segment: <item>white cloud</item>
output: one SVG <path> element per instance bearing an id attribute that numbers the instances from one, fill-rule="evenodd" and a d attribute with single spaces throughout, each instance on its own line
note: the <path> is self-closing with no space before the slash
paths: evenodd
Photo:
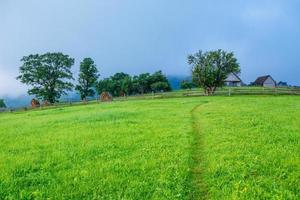
<path id="1" fill-rule="evenodd" d="M 26 90 L 26 86 L 22 84 L 17 80 L 16 79 L 16 74 L 10 73 L 12 72 L 7 72 L 2 69 L 0 69 L 0 97 L 13 97 L 11 98 L 22 96 L 20 95 L 26 94 L 27 88 Z"/>

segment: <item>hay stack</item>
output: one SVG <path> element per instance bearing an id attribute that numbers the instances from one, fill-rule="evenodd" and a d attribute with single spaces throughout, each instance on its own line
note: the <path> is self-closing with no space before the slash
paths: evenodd
<path id="1" fill-rule="evenodd" d="M 109 102 L 113 100 L 112 96 L 107 92 L 102 92 L 100 96 L 100 101 L 105 102 Z"/>
<path id="2" fill-rule="evenodd" d="M 32 99 L 31 102 L 31 107 L 34 108 L 40 107 L 40 104 L 38 100 L 36 99 Z"/>

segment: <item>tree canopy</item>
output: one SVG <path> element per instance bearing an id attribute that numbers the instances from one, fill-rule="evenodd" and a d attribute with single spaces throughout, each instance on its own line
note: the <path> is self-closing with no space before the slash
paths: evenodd
<path id="1" fill-rule="evenodd" d="M 91 58 L 84 58 L 82 62 L 80 64 L 80 71 L 78 79 L 78 85 L 76 85 L 75 89 L 79 92 L 82 100 L 86 99 L 89 96 L 94 96 L 95 94 L 95 92 L 93 88 L 96 84 L 97 80 L 99 76 L 97 68 L 94 62 Z"/>
<path id="2" fill-rule="evenodd" d="M 99 81 L 97 85 L 97 90 L 99 94 L 103 92 L 109 92 L 114 96 L 123 96 L 131 94 L 132 90 L 132 79 L 130 75 L 122 72 L 120 72 L 115 74 L 109 78 L 104 79 Z"/>
<path id="3" fill-rule="evenodd" d="M 108 78 L 99 81 L 97 85 L 97 91 L 99 94 L 103 92 L 109 92 L 114 96 L 121 96 L 133 94 L 142 94 L 152 92 L 170 91 L 171 89 L 170 85 L 167 79 L 162 73 L 163 72 L 159 71 L 152 74 L 146 73 L 131 77 L 130 75 L 122 72 L 121 73 L 117 73 L 114 75 Z"/>
<path id="4" fill-rule="evenodd" d="M 151 92 L 151 84 L 150 77 L 151 77 L 150 73 L 143 73 L 139 75 L 133 77 L 133 90 L 136 92 L 134 93 L 142 94 Z"/>
<path id="5" fill-rule="evenodd" d="M 36 97 L 48 102 L 53 103 L 57 101 L 60 97 L 68 91 L 72 90 L 73 84 L 69 81 L 73 79 L 71 71 L 71 68 L 74 63 L 74 59 L 68 56 L 61 53 L 48 53 L 40 55 L 38 54 L 33 55 L 25 56 L 20 61 L 24 63 L 20 68 L 20 74 L 17 78 L 22 82 L 32 87 L 27 91 L 31 95 L 36 95 Z"/>
<path id="6" fill-rule="evenodd" d="M 218 50 L 216 51 L 211 51 L 204 53 L 200 51 L 193 55 L 188 55 L 188 63 L 192 66 L 192 70 L 193 82 L 198 86 L 203 87 L 206 94 L 209 95 L 214 93 L 217 87 L 223 86 L 226 79 L 229 73 L 233 72 L 237 73 L 240 72 L 240 67 L 233 53 L 233 52 L 228 53 L 222 50 Z"/>

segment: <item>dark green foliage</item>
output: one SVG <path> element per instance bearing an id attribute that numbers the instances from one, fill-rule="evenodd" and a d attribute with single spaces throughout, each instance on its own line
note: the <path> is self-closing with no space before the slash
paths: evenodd
<path id="1" fill-rule="evenodd" d="M 138 76 L 134 76 L 133 79 L 133 84 L 134 92 L 140 94 L 148 93 L 152 92 L 171 91 L 171 87 L 165 75 L 163 75 L 161 71 L 157 71 L 151 75 L 148 73 L 141 74 Z"/>
<path id="2" fill-rule="evenodd" d="M 191 82 L 186 80 L 182 80 L 184 81 L 181 81 L 180 86 L 181 89 L 191 89 L 196 86 Z"/>
<path id="3" fill-rule="evenodd" d="M 151 87 L 152 91 L 156 92 L 160 92 L 169 91 L 169 87 L 168 83 L 164 82 L 156 82 L 152 84 L 151 83 Z"/>
<path id="4" fill-rule="evenodd" d="M 114 96 L 124 96 L 132 94 L 142 94 L 152 92 L 170 91 L 171 89 L 170 85 L 167 79 L 162 73 L 163 72 L 159 71 L 157 72 L 156 72 L 151 75 L 148 73 L 141 74 L 132 78 L 129 74 L 126 74 L 122 72 L 121 73 L 117 73 L 109 78 L 104 79 L 99 81 L 96 88 L 99 94 L 103 92 L 109 92 Z"/>
<path id="5" fill-rule="evenodd" d="M 150 76 L 150 79 L 151 89 L 155 91 L 153 88 L 158 89 L 160 90 L 158 91 L 165 91 L 163 92 L 170 91 L 171 91 L 171 87 L 168 81 L 168 80 L 165 75 L 162 74 L 162 71 L 158 71 L 154 73 Z"/>
<path id="6" fill-rule="evenodd" d="M 38 54 L 33 55 L 25 56 L 20 60 L 24 63 L 20 68 L 20 74 L 17 78 L 22 82 L 32 87 L 32 88 L 28 90 L 28 94 L 35 95 L 45 101 L 52 103 L 56 102 L 60 97 L 68 91 L 72 90 L 73 84 L 69 81 L 73 79 L 71 71 L 71 67 L 74 63 L 74 59 L 68 56 L 61 53 L 48 53 L 40 55 Z"/>
<path id="7" fill-rule="evenodd" d="M 109 78 L 104 78 L 106 79 L 101 80 L 97 83 L 96 88 L 97 91 L 100 95 L 103 92 L 110 92 L 114 90 L 114 85 L 113 81 Z"/>
<path id="8" fill-rule="evenodd" d="M 196 85 L 204 88 L 205 92 L 209 95 L 214 93 L 217 87 L 220 87 L 224 85 L 224 82 L 230 72 L 240 72 L 240 67 L 237 61 L 232 52 L 228 53 L 222 50 L 218 50 L 216 51 L 211 51 L 204 53 L 201 51 L 193 55 L 188 55 L 188 62 L 192 67 L 192 72 L 193 80 Z"/>
<path id="9" fill-rule="evenodd" d="M 112 94 L 114 96 L 122 96 L 127 95 L 131 92 L 132 86 L 132 81 L 131 76 L 122 72 L 121 73 L 117 73 L 109 78 L 104 79 L 99 81 L 96 87 L 98 93 L 100 94 L 103 92 L 108 92 Z"/>
<path id="10" fill-rule="evenodd" d="M 79 92 L 82 100 L 86 99 L 86 97 L 95 95 L 95 90 L 94 92 L 93 88 L 95 85 L 99 76 L 98 73 L 98 71 L 94 62 L 91 58 L 84 58 L 84 59 L 80 64 L 80 72 L 78 80 L 78 84 L 75 89 Z"/>
<path id="11" fill-rule="evenodd" d="M 130 93 L 132 89 L 132 79 L 130 75 L 122 72 L 118 73 L 117 73 L 111 77 L 112 82 L 113 80 L 114 90 L 110 92 L 115 96 L 124 96 L 130 94 Z"/>
<path id="12" fill-rule="evenodd" d="M 148 73 L 144 73 L 137 76 L 134 76 L 133 79 L 133 89 L 135 92 L 136 93 L 142 94 L 146 93 L 151 92 L 151 86 L 150 82 L 151 83 L 150 79 L 151 75 Z"/>
<path id="13" fill-rule="evenodd" d="M 6 105 L 3 99 L 0 99 L 0 108 L 6 108 Z"/>

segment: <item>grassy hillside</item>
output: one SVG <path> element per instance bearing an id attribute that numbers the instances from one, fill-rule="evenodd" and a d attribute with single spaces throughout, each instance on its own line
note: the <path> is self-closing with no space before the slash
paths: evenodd
<path id="1" fill-rule="evenodd" d="M 194 113 L 193 117 L 197 124 L 196 128 L 201 140 L 201 161 L 197 167 L 204 171 L 199 178 L 204 185 L 202 185 L 201 194 L 211 199 L 300 199 L 300 101 L 300 97 L 237 97 L 233 98 L 219 98 L 204 105 L 198 106 Z"/>
<path id="2" fill-rule="evenodd" d="M 8 196 L 13 199 L 20 198 L 29 198 L 33 197 L 42 198 L 50 197 L 54 199 L 90 199 L 94 198 L 113 199 L 123 198 L 127 199 L 162 198 L 186 198 L 190 190 L 189 173 L 192 133 L 190 110 L 197 104 L 202 102 L 198 99 L 191 100 L 134 101 L 78 106 L 40 111 L 34 111 L 0 115 L 0 161 L 0 197 Z"/>
<path id="3" fill-rule="evenodd" d="M 25 112 L 0 114 L 0 199 L 43 199 L 47 198 L 56 199 L 199 199 L 203 198 L 214 199 L 226 198 L 247 199 L 257 199 L 273 197 L 279 199 L 299 199 L 300 173 L 299 169 L 300 111 L 300 97 L 287 96 L 283 97 L 271 97 L 238 96 L 236 97 L 201 97 L 130 101 L 68 107 L 45 110 L 36 110 Z"/>

